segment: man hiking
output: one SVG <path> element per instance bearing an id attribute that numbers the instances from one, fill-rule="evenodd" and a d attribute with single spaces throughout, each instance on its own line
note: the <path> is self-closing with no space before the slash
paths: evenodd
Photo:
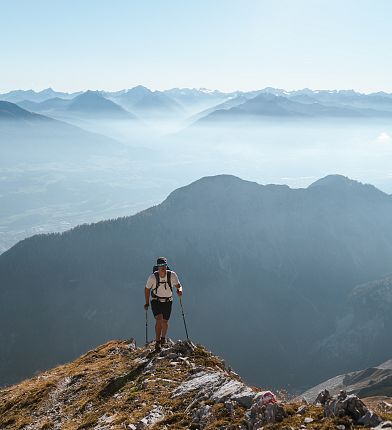
<path id="1" fill-rule="evenodd" d="M 178 297 L 182 295 L 182 287 L 176 273 L 168 268 L 166 257 L 158 257 L 156 266 L 154 266 L 153 272 L 148 278 L 145 288 L 145 302 L 144 309 L 147 310 L 149 306 L 151 291 L 151 309 L 156 320 L 155 329 L 156 337 L 155 346 L 155 350 L 159 351 L 166 343 L 166 339 L 168 328 L 168 323 L 171 312 L 173 296 L 172 292 L 173 286 L 176 288 Z"/>

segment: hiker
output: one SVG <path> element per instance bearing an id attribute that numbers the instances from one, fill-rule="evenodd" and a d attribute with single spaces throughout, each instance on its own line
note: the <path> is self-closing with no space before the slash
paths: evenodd
<path id="1" fill-rule="evenodd" d="M 165 346 L 169 320 L 171 312 L 173 296 L 172 292 L 173 286 L 176 288 L 178 297 L 182 295 L 182 288 L 177 275 L 175 272 L 170 270 L 167 264 L 167 259 L 164 257 L 158 257 L 156 266 L 153 269 L 153 273 L 149 276 L 145 288 L 145 302 L 144 309 L 148 310 L 150 299 L 150 291 L 151 293 L 151 309 L 156 320 L 155 329 L 156 334 L 155 349 L 160 350 L 162 346 Z"/>

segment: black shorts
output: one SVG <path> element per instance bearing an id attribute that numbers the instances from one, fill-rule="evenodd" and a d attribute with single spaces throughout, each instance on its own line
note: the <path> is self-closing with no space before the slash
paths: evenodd
<path id="1" fill-rule="evenodd" d="M 164 320 L 169 320 L 171 312 L 172 306 L 172 301 L 165 302 L 161 302 L 157 300 L 151 300 L 151 307 L 154 317 L 155 317 L 160 314 L 162 314 Z"/>

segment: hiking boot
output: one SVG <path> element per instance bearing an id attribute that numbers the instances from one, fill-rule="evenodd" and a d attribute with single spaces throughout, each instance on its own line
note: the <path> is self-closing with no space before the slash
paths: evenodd
<path id="1" fill-rule="evenodd" d="M 161 351 L 161 345 L 160 341 L 156 341 L 155 344 L 155 351 L 157 352 Z"/>
<path id="2" fill-rule="evenodd" d="M 166 339 L 165 337 L 161 337 L 160 342 L 161 347 L 165 347 L 167 344 Z"/>

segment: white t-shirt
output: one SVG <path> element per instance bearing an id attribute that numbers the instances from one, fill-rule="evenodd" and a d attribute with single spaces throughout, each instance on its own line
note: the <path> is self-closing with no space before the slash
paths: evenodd
<path id="1" fill-rule="evenodd" d="M 146 285 L 146 288 L 151 290 L 152 287 L 154 294 L 161 298 L 165 298 L 172 297 L 172 292 L 168 283 L 167 282 L 167 272 L 164 278 L 159 277 L 160 282 L 157 290 L 155 290 L 156 284 L 156 278 L 154 274 L 151 274 L 148 278 Z M 177 274 L 173 271 L 171 271 L 171 283 L 173 290 L 178 283 L 179 285 L 179 280 Z"/>

